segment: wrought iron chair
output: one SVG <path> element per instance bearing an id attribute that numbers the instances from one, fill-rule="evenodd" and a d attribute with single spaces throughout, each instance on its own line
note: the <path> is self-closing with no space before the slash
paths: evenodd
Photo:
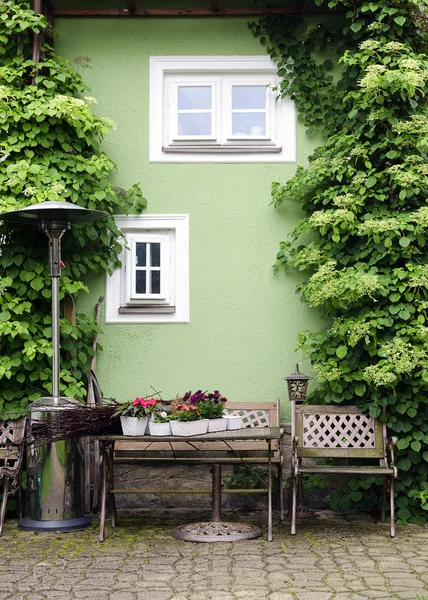
<path id="1" fill-rule="evenodd" d="M 2 492 L 3 494 L 0 511 L 0 535 L 2 534 L 7 502 L 8 498 L 13 495 L 18 491 L 19 510 L 21 511 L 21 468 L 24 454 L 26 419 L 22 418 L 17 420 L 4 421 L 0 421 L 0 481 L 3 480 L 3 485 Z"/>

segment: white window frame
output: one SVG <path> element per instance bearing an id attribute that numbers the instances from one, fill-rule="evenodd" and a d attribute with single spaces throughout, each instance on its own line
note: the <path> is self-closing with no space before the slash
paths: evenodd
<path id="1" fill-rule="evenodd" d="M 158 230 L 154 231 L 145 230 L 147 231 L 136 233 L 128 233 L 127 238 L 129 251 L 125 251 L 125 257 L 126 285 L 123 291 L 122 304 L 126 306 L 150 304 L 174 305 L 173 286 L 171 285 L 175 266 L 175 257 L 171 252 L 171 247 L 174 243 L 174 238 L 175 230 Z M 148 275 L 153 269 L 148 263 L 144 268 L 136 266 L 136 244 L 142 242 L 148 244 L 159 243 L 161 248 L 160 255 L 160 267 L 154 268 L 160 271 L 160 294 L 147 293 L 141 294 L 136 292 L 136 271 L 144 269 Z M 149 260 L 150 252 L 146 252 L 146 264 Z M 146 285 L 150 285 L 149 283 L 150 277 L 146 277 Z"/>
<path id="2" fill-rule="evenodd" d="M 296 162 L 296 116 L 294 103 L 289 99 L 277 99 L 278 92 L 273 89 L 278 83 L 277 68 L 274 62 L 267 56 L 201 56 L 159 56 L 150 58 L 150 141 L 149 154 L 150 162 L 170 162 L 175 163 L 190 162 L 251 163 Z M 177 85 L 213 85 L 213 134 L 209 139 L 198 136 L 181 137 L 176 135 L 177 129 Z M 266 135 L 246 136 L 230 136 L 231 128 L 232 110 L 231 85 L 267 85 L 266 122 Z"/>
<path id="3" fill-rule="evenodd" d="M 120 215 L 115 217 L 116 225 L 122 232 L 124 237 L 123 248 L 120 258 L 123 266 L 113 271 L 112 275 L 107 274 L 105 319 L 105 323 L 189 323 L 189 215 L 143 215 Z M 135 245 L 138 241 L 161 242 L 161 294 L 150 294 L 140 295 L 134 293 L 135 271 Z"/>

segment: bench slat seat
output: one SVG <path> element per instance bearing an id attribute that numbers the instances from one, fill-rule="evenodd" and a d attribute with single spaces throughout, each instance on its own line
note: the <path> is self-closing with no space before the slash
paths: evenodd
<path id="1" fill-rule="evenodd" d="M 337 466 L 333 465 L 317 465 L 313 466 L 300 466 L 298 471 L 302 474 L 312 474 L 316 473 L 329 474 L 341 474 L 364 475 L 373 475 L 377 476 L 384 475 L 393 475 L 394 471 L 390 468 L 378 466 L 366 466 L 344 465 Z"/>

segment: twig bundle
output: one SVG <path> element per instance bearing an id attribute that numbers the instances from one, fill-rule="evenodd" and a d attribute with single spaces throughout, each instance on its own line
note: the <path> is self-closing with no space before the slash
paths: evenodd
<path id="1" fill-rule="evenodd" d="M 52 411 L 46 413 L 48 418 L 32 421 L 30 435 L 35 441 L 52 442 L 71 438 L 95 435 L 107 435 L 120 434 L 121 430 L 119 417 L 115 413 L 117 409 L 116 404 L 99 407 L 91 407 L 83 406 L 69 409 Z"/>

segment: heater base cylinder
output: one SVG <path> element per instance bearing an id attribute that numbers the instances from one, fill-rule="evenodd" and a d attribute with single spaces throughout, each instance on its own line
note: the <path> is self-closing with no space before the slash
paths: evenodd
<path id="1" fill-rule="evenodd" d="M 44 521 L 24 517 L 19 523 L 18 528 L 24 531 L 55 532 L 68 532 L 85 529 L 90 526 L 91 522 L 90 518 L 85 516 L 63 520 L 56 520 Z"/>

